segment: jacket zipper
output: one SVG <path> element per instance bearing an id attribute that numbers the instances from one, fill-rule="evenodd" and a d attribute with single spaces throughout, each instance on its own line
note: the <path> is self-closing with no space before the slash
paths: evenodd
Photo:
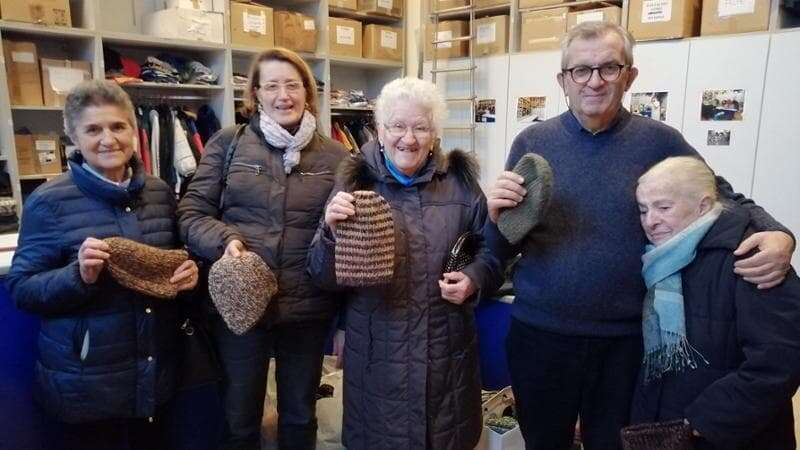
<path id="1" fill-rule="evenodd" d="M 332 174 L 334 172 L 330 171 L 310 172 L 304 172 L 300 171 L 299 174 L 303 176 L 316 176 Z"/>
<path id="2" fill-rule="evenodd" d="M 260 175 L 263 171 L 264 170 L 263 166 L 259 165 L 245 163 L 239 162 L 234 162 L 230 164 L 231 168 L 235 166 L 240 166 L 245 167 L 251 169 L 255 171 L 256 175 Z"/>

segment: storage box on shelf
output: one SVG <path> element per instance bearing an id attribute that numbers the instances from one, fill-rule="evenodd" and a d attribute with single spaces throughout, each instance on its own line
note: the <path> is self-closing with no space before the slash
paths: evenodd
<path id="1" fill-rule="evenodd" d="M 19 175 L 25 176 L 57 174 L 62 172 L 61 160 L 60 137 L 54 134 L 46 135 L 37 135 L 28 134 L 26 135 L 14 135 Z"/>
<path id="2" fill-rule="evenodd" d="M 426 61 L 432 59 L 434 48 L 433 41 L 440 41 L 452 39 L 460 37 L 468 36 L 470 32 L 469 22 L 462 20 L 446 20 L 438 23 L 438 27 L 434 37 L 434 24 L 428 24 L 426 34 L 425 57 Z M 456 41 L 454 42 L 444 42 L 436 44 L 436 53 L 437 59 L 443 59 L 464 57 L 469 54 L 469 41 Z"/>
<path id="3" fill-rule="evenodd" d="M 142 29 L 143 33 L 160 38 L 193 40 L 224 44 L 224 14 L 195 9 L 171 8 L 153 12 L 145 16 L 142 22 Z"/>
<path id="4" fill-rule="evenodd" d="M 568 3 L 574 0 L 519 0 L 519 9 L 542 7 L 562 4 Z"/>
<path id="5" fill-rule="evenodd" d="M 330 0 L 328 4 L 332 7 L 347 9 L 355 11 L 358 10 L 358 0 Z"/>
<path id="6" fill-rule="evenodd" d="M 622 8 L 615 6 L 609 6 L 605 7 L 585 10 L 580 10 L 569 12 L 567 18 L 567 30 L 569 30 L 575 26 L 584 22 L 591 21 L 598 21 L 607 22 L 619 25 L 621 22 Z"/>
<path id="7" fill-rule="evenodd" d="M 72 88 L 81 82 L 92 78 L 92 64 L 88 61 L 78 61 L 66 59 L 57 59 L 41 58 L 40 61 L 42 88 L 43 98 L 45 106 L 49 106 L 60 107 L 64 106 L 67 95 Z"/>
<path id="8" fill-rule="evenodd" d="M 363 46 L 363 58 L 380 59 L 396 61 L 402 61 L 403 57 L 403 45 L 404 39 L 403 32 L 401 28 L 375 24 L 369 24 L 364 27 Z"/>
<path id="9" fill-rule="evenodd" d="M 748 1 L 732 2 L 728 0 L 704 0 L 702 6 L 701 35 L 709 35 L 726 34 L 761 31 L 765 31 L 769 28 L 770 1 Z"/>
<path id="10" fill-rule="evenodd" d="M 505 15 L 493 16 L 477 19 L 475 23 L 476 37 L 474 47 L 475 55 L 480 56 L 507 53 L 508 49 L 509 16 Z"/>
<path id="11" fill-rule="evenodd" d="M 561 7 L 538 11 L 524 12 L 521 16 L 520 51 L 545 50 L 551 50 L 559 48 L 561 39 L 566 32 L 567 16 L 569 12 L 569 8 L 565 7 Z"/>
<path id="12" fill-rule="evenodd" d="M 273 15 L 274 16 L 275 46 L 284 47 L 299 52 L 315 53 L 317 46 L 317 26 L 314 18 L 300 13 L 288 11 L 275 11 Z"/>
<path id="13" fill-rule="evenodd" d="M 700 28 L 700 0 L 672 0 L 668 2 L 649 0 L 631 0 L 629 4 L 628 29 L 637 40 L 648 40 L 682 38 L 698 35 Z"/>
<path id="14" fill-rule="evenodd" d="M 402 18 L 404 13 L 403 10 L 403 0 L 358 0 L 358 11 L 370 14 L 381 14 L 398 18 Z"/>
<path id="15" fill-rule="evenodd" d="M 275 44 L 275 35 L 273 13 L 273 8 L 250 3 L 230 2 L 230 13 L 231 21 L 230 25 L 231 43 L 235 45 L 246 45 L 265 48 L 272 48 Z"/>
<path id="16" fill-rule="evenodd" d="M 18 21 L 46 25 L 51 25 L 68 27 L 72 26 L 72 20 L 69 0 L 0 0 L 0 16 L 3 20 Z"/>
<path id="17" fill-rule="evenodd" d="M 11 105 L 43 106 L 42 87 L 38 54 L 35 43 L 23 41 L 14 41 L 7 39 L 2 42 L 5 60 L 9 94 Z"/>
<path id="18" fill-rule="evenodd" d="M 362 23 L 358 21 L 344 18 L 334 17 L 328 18 L 329 40 L 329 52 L 331 56 L 341 56 L 359 58 L 363 56 L 362 51 Z"/>

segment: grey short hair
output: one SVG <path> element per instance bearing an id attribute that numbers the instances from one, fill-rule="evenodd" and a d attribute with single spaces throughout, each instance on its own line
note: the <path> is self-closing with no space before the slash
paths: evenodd
<path id="1" fill-rule="evenodd" d="M 719 198 L 715 174 L 711 168 L 701 159 L 697 157 L 683 156 L 666 158 L 649 169 L 638 180 L 638 184 L 656 181 L 666 181 L 683 195 L 695 196 L 699 200 L 706 196 L 716 202 Z"/>
<path id="2" fill-rule="evenodd" d="M 63 112 L 64 120 L 64 132 L 75 142 L 75 129 L 85 109 L 89 106 L 103 106 L 108 105 L 115 106 L 122 110 L 127 117 L 129 124 L 135 129 L 137 125 L 134 108 L 129 96 L 117 83 L 105 80 L 87 80 L 76 85 L 67 95 Z"/>
<path id="3" fill-rule="evenodd" d="M 375 110 L 376 125 L 385 124 L 390 118 L 393 107 L 399 101 L 408 101 L 416 104 L 429 113 L 430 124 L 434 131 L 436 136 L 439 136 L 447 114 L 447 107 L 442 95 L 433 83 L 428 81 L 410 77 L 396 79 L 385 85 L 376 101 Z"/>
<path id="4" fill-rule="evenodd" d="M 566 65 L 568 60 L 568 52 L 570 44 L 575 40 L 592 40 L 601 38 L 609 34 L 617 34 L 623 42 L 624 46 L 624 63 L 629 66 L 633 66 L 634 61 L 633 56 L 633 48 L 635 44 L 635 40 L 631 34 L 624 28 L 619 25 L 607 22 L 590 21 L 584 22 L 572 28 L 561 41 L 561 49 L 562 51 L 561 64 L 562 69 L 566 69 Z"/>

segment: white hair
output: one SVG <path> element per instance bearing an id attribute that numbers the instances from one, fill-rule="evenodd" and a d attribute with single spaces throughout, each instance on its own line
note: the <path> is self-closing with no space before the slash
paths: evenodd
<path id="1" fill-rule="evenodd" d="M 396 79 L 385 85 L 376 101 L 375 110 L 375 116 L 377 124 L 385 124 L 391 117 L 393 107 L 400 101 L 406 101 L 416 104 L 428 113 L 431 126 L 437 136 L 439 135 L 447 115 L 447 107 L 442 95 L 433 83 L 416 78 L 405 77 Z"/>
<path id="2" fill-rule="evenodd" d="M 624 28 L 619 25 L 607 22 L 593 21 L 588 21 L 580 24 L 572 28 L 561 41 L 561 49 L 562 51 L 561 64 L 562 69 L 567 69 L 566 65 L 568 61 L 568 53 L 570 44 L 575 40 L 590 40 L 599 39 L 609 34 L 615 34 L 619 36 L 623 43 L 624 49 L 624 63 L 629 66 L 633 66 L 634 61 L 633 56 L 633 48 L 635 44 L 635 40 L 631 34 Z"/>
<path id="3" fill-rule="evenodd" d="M 681 194 L 694 196 L 699 200 L 707 196 L 716 202 L 718 198 L 718 193 L 715 174 L 709 166 L 702 160 L 696 157 L 683 156 L 666 158 L 649 169 L 638 180 L 638 184 L 653 182 L 667 183 L 670 187 Z"/>

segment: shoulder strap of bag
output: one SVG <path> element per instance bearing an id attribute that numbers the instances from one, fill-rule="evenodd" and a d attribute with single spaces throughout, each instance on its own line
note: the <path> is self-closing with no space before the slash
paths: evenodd
<path id="1" fill-rule="evenodd" d="M 247 125 L 248 124 L 239 124 L 236 128 L 233 135 L 227 145 L 226 150 L 223 169 L 221 181 L 224 187 L 227 183 L 227 177 L 234 154 L 239 140 Z"/>

